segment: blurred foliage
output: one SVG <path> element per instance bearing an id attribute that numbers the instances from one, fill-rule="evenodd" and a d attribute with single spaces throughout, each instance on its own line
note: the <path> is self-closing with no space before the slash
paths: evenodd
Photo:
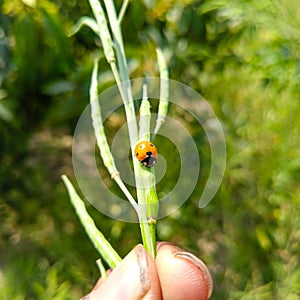
<path id="1" fill-rule="evenodd" d="M 124 39 L 132 78 L 157 74 L 155 47 L 159 45 L 168 57 L 171 78 L 187 84 L 202 94 L 210 103 L 223 124 L 226 136 L 228 152 L 227 170 L 221 188 L 213 201 L 203 210 L 198 209 L 197 204 L 205 178 L 200 178 L 199 187 L 186 203 L 173 214 L 157 223 L 159 240 L 170 240 L 202 257 L 212 272 L 215 284 L 213 299 L 299 299 L 300 284 L 300 187 L 299 119 L 300 27 L 300 8 L 296 0 L 281 1 L 277 0 L 214 0 L 206 1 L 174 0 L 156 1 L 131 1 L 123 25 Z M 89 29 L 85 28 L 75 36 L 68 38 L 67 33 L 80 16 L 91 15 L 87 1 L 3 0 L 0 4 L 0 125 L 1 155 L 0 176 L 0 299 L 76 299 L 88 292 L 99 274 L 95 262 L 97 255 L 78 222 L 59 177 L 63 172 L 72 176 L 71 152 L 72 134 L 78 118 L 87 101 L 92 57 L 102 49 L 100 43 Z M 138 226 L 111 220 L 88 207 L 99 227 L 123 256 L 140 240 Z M 178 117 L 188 125 L 199 145 L 203 173 L 207 174 L 209 166 L 209 155 L 203 132 L 193 131 L 192 120 L 178 112 Z M 102 57 L 101 64 L 101 87 L 104 89 L 112 84 L 112 77 Z M 116 130 L 112 121 L 111 133 Z"/>

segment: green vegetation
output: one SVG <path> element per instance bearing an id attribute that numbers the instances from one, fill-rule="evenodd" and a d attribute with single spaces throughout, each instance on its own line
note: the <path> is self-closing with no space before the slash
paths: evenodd
<path id="1" fill-rule="evenodd" d="M 215 287 L 212 299 L 299 299 L 300 284 L 300 149 L 299 145 L 300 73 L 300 9 L 296 0 L 281 1 L 277 0 L 144 1 L 131 1 L 122 21 L 124 43 L 130 77 L 159 76 L 156 48 L 160 48 L 167 58 L 170 78 L 186 84 L 198 91 L 209 101 L 223 125 L 227 141 L 228 159 L 223 184 L 212 202 L 201 211 L 197 206 L 209 167 L 209 149 L 203 132 L 193 130 L 193 121 L 182 112 L 169 108 L 189 129 L 198 143 L 203 176 L 199 180 L 199 186 L 184 205 L 170 216 L 157 222 L 158 239 L 172 241 L 196 254 L 206 262 L 213 275 Z M 0 299 L 76 299 L 88 292 L 100 274 L 95 262 L 99 257 L 82 228 L 71 205 L 60 177 L 64 173 L 73 179 L 71 156 L 72 137 L 78 118 L 88 102 L 90 79 L 95 57 L 99 58 L 100 90 L 104 90 L 114 82 L 99 40 L 93 31 L 85 26 L 73 37 L 66 36 L 81 16 L 93 16 L 88 1 L 4 0 L 0 3 L 0 157 Z M 138 225 L 113 220 L 99 213 L 91 205 L 88 210 L 97 225 L 122 257 L 141 239 Z M 177 178 L 176 164 L 167 171 L 168 180 L 162 180 L 156 188 L 160 198 L 161 185 L 171 188 Z M 120 113 L 109 123 L 108 142 L 112 141 L 113 135 L 124 122 L 124 116 Z M 167 143 L 158 149 L 162 152 L 167 151 L 172 145 Z M 167 159 L 176 161 L 176 151 L 172 151 Z M 109 174 L 103 169 L 101 173 L 109 180 Z M 117 187 L 111 183 L 110 188 L 117 191 Z M 117 8 L 121 8 L 121 1 L 117 1 Z"/>

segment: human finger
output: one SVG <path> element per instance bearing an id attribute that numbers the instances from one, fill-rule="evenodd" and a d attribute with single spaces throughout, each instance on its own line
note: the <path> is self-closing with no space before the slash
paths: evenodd
<path id="1" fill-rule="evenodd" d="M 146 251 L 142 245 L 137 245 L 123 260 L 121 264 L 114 270 L 111 273 L 104 282 L 99 282 L 91 293 L 80 300 L 97 300 L 101 299 L 112 300 L 118 299 L 127 300 L 160 300 L 162 299 L 158 276 L 154 261 Z"/>
<path id="2" fill-rule="evenodd" d="M 208 300 L 212 293 L 213 285 L 211 276 L 206 266 L 201 260 L 191 253 L 185 251 L 178 247 L 166 242 L 162 242 L 158 244 L 157 250 L 156 265 L 160 280 L 163 297 L 164 300 L 197 300 Z"/>

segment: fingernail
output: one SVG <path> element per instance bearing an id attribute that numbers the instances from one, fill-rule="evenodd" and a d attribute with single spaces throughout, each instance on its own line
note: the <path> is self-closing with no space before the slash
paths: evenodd
<path id="1" fill-rule="evenodd" d="M 148 261 L 147 261 L 145 249 L 140 245 L 139 245 L 134 248 L 139 268 L 140 276 L 140 292 L 142 296 L 145 296 L 150 289 L 151 285 L 150 276 L 148 265 Z"/>
<path id="2" fill-rule="evenodd" d="M 205 278 L 208 288 L 208 298 L 210 298 L 212 294 L 213 288 L 213 283 L 212 278 L 209 271 L 203 261 L 194 255 L 188 252 L 177 252 L 173 255 L 176 257 L 183 258 L 188 260 L 198 267 Z"/>

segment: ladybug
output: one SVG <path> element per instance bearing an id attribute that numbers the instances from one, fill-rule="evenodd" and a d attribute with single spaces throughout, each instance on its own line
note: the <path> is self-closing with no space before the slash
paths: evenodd
<path id="1" fill-rule="evenodd" d="M 157 161 L 158 157 L 158 153 L 156 147 L 152 142 L 148 141 L 142 141 L 136 145 L 134 153 L 135 156 L 144 166 L 149 168 L 154 166 L 154 165 Z"/>

